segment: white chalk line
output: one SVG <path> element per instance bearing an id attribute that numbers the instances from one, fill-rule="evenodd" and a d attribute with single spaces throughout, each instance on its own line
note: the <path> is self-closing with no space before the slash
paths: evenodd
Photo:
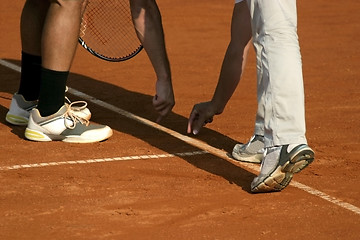
<path id="1" fill-rule="evenodd" d="M 348 210 L 352 211 L 352 212 L 357 214 L 360 215 L 360 208 L 357 207 L 351 204 L 338 199 L 320 191 L 303 184 L 295 181 L 291 181 L 290 185 L 309 193 L 309 194 L 322 198 L 322 199 L 332 203 L 341 207 Z"/>
<path id="2" fill-rule="evenodd" d="M 21 72 L 21 67 L 14 64 L 5 60 L 1 59 L 0 60 L 0 64 L 4 66 L 17 72 Z"/>
<path id="3" fill-rule="evenodd" d="M 192 152 L 187 152 L 168 154 L 158 154 L 148 155 L 128 156 L 120 157 L 106 158 L 102 158 L 83 160 L 64 161 L 58 162 L 49 162 L 29 164 L 25 164 L 8 166 L 4 166 L 0 167 L 0 171 L 13 170 L 23 169 L 30 168 L 37 168 L 54 166 L 69 165 L 85 164 L 96 163 L 112 162 L 119 161 L 125 161 L 142 160 L 151 159 L 170 158 L 177 157 L 192 156 L 204 154 L 208 154 L 207 153 L 206 151 L 194 151 Z"/>
<path id="4" fill-rule="evenodd" d="M 111 111 L 115 112 L 128 118 L 161 131 L 166 133 L 186 143 L 196 147 L 221 158 L 230 161 L 235 162 L 232 158 L 228 157 L 226 152 L 211 146 L 201 141 L 184 135 L 151 121 L 126 111 L 108 103 L 102 101 L 84 93 L 69 87 L 68 92 L 76 96 L 84 99 L 95 104 Z M 290 184 L 292 186 L 302 190 L 314 196 L 316 196 L 340 207 L 348 210 L 360 216 L 360 208 L 336 198 L 329 195 L 306 185 L 300 183 L 293 180 Z M 0 64 L 18 72 L 21 72 L 21 68 L 18 66 L 2 59 L 0 59 Z M 259 172 L 259 167 L 252 164 L 249 164 L 235 161 L 237 164 L 254 172 L 257 173 Z"/>

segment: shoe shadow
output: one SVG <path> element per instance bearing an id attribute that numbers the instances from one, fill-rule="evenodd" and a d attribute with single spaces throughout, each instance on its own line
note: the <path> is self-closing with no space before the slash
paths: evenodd
<path id="1" fill-rule="evenodd" d="M 73 73 L 69 75 L 68 86 L 119 108 L 141 117 L 153 121 L 156 119 L 157 115 L 152 106 L 152 96 L 132 91 L 82 75 Z M 88 102 L 90 108 L 93 114 L 92 121 L 110 126 L 114 130 L 134 136 L 163 151 L 169 153 L 189 151 L 189 144 L 175 137 L 151 127 L 132 120 L 121 115 Z M 245 191 L 250 193 L 250 182 L 254 178 L 254 174 L 226 160 L 210 154 L 195 156 L 181 156 L 182 159 L 198 168 L 222 177 L 232 184 L 238 185 Z M 234 145 L 238 142 L 218 132 L 207 128 L 203 128 L 198 136 L 193 137 L 218 149 L 222 149 L 227 152 L 231 152 Z M 19 82 L 20 74 L 15 71 L 0 65 L 0 72 L 4 78 L 0 83 L 0 87 L 1 97 L 9 98 L 17 90 Z M 186 136 L 187 118 L 173 112 L 164 119 L 161 125 Z M 0 123 L 8 125 L 12 128 L 12 132 L 20 138 L 24 138 L 24 127 L 12 126 L 5 121 L 5 116 L 8 109 L 0 105 Z M 71 100 L 80 100 L 79 97 L 67 94 Z M 19 60 L 5 60 L 20 66 Z M 196 147 L 191 146 L 194 151 L 199 151 Z"/>

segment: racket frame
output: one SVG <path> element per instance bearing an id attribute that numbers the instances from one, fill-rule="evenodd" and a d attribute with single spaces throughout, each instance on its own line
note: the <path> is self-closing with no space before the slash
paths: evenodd
<path id="1" fill-rule="evenodd" d="M 95 51 L 86 44 L 84 40 L 80 37 L 78 39 L 80 45 L 89 52 L 93 55 L 103 60 L 109 61 L 112 62 L 119 62 L 128 60 L 132 58 L 138 54 L 143 48 L 143 46 L 141 45 L 133 52 L 130 54 L 129 55 L 117 58 L 108 57 L 101 54 Z"/>

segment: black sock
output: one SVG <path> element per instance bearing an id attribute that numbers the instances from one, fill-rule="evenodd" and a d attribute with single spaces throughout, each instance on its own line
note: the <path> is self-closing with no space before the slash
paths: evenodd
<path id="1" fill-rule="evenodd" d="M 41 56 L 37 56 L 29 54 L 22 52 L 21 68 L 21 73 L 20 84 L 19 88 L 18 93 L 23 95 L 25 99 L 25 100 L 30 101 L 37 100 L 39 97 L 40 88 L 41 74 Z"/>
<path id="2" fill-rule="evenodd" d="M 69 73 L 68 71 L 64 72 L 50 70 L 43 68 L 41 70 L 41 83 L 39 99 L 38 109 L 43 117 L 51 115 L 55 113 L 64 105 L 65 93 L 66 83 Z"/>

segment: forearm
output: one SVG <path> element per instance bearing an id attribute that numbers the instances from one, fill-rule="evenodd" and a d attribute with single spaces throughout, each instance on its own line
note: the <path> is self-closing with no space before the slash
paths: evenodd
<path id="1" fill-rule="evenodd" d="M 231 40 L 227 49 L 221 69 L 217 86 L 215 92 L 211 101 L 216 114 L 220 114 L 224 109 L 235 90 L 240 80 L 245 67 L 248 52 L 251 42 L 251 29 L 250 16 L 246 1 L 244 1 L 239 3 L 235 4 L 233 12 L 231 27 Z"/>
<path id="2" fill-rule="evenodd" d="M 213 97 L 211 101 L 214 107 L 215 113 L 220 114 L 224 109 L 227 103 L 230 99 L 234 92 L 241 78 L 246 62 L 247 55 L 249 48 L 249 44 L 239 47 L 233 45 L 235 44 L 230 43 L 224 58 L 217 86 L 214 93 Z"/>
<path id="3" fill-rule="evenodd" d="M 131 0 L 130 2 L 133 20 L 137 34 L 154 68 L 158 81 L 171 81 L 171 77 L 170 66 L 168 58 L 165 47 L 165 43 L 161 15 L 157 5 L 154 0 Z"/>

